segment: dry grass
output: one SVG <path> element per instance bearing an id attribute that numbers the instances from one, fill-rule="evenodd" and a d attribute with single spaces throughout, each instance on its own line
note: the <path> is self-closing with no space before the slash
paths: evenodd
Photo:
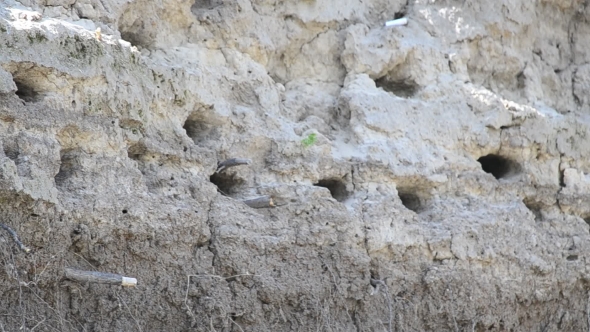
<path id="1" fill-rule="evenodd" d="M 230 279 L 241 277 L 249 277 L 266 278 L 262 276 L 254 274 L 241 274 L 225 277 L 217 275 L 205 274 L 199 275 L 187 275 L 187 280 L 185 292 L 184 302 L 187 313 L 194 322 L 197 318 L 190 306 L 188 300 L 191 278 L 200 279 L 214 279 L 220 281 L 226 281 Z M 221 317 L 223 320 L 228 321 L 232 324 L 236 326 L 239 330 L 243 332 L 242 327 L 236 322 L 234 320 L 230 314 L 224 311 L 223 310 Z M 213 321 L 214 317 L 209 316 L 209 328 L 211 332 L 216 332 Z"/>

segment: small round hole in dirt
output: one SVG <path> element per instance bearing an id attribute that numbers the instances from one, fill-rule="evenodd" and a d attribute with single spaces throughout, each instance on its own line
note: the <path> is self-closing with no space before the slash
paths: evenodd
<path id="1" fill-rule="evenodd" d="M 198 144 L 210 139 L 214 139 L 217 132 L 215 126 L 207 121 L 204 114 L 203 110 L 199 110 L 201 111 L 196 111 L 190 114 L 183 125 L 183 129 L 185 129 L 187 135 L 192 139 L 195 144 Z"/>
<path id="2" fill-rule="evenodd" d="M 214 8 L 223 4 L 223 1 L 219 0 L 196 0 L 191 7 L 191 11 L 194 13 L 198 12 L 198 11 L 214 9 Z"/>
<path id="3" fill-rule="evenodd" d="M 340 179 L 330 179 L 324 179 L 313 185 L 315 186 L 327 188 L 330 192 L 332 197 L 339 202 L 345 201 L 349 197 L 351 193 L 347 191 L 346 184 Z"/>
<path id="4" fill-rule="evenodd" d="M 16 95 L 22 100 L 26 102 L 34 102 L 38 100 L 39 98 L 39 93 L 31 86 L 22 81 L 15 78 L 14 82 L 15 82 L 17 88 Z"/>
<path id="5" fill-rule="evenodd" d="M 17 144 L 16 140 L 14 140 L 6 139 L 4 142 L 2 147 L 4 151 L 4 154 L 10 159 L 14 161 L 16 161 L 20 155 L 20 151 Z"/>
<path id="6" fill-rule="evenodd" d="M 143 2 L 132 2 L 123 13 L 120 17 L 119 20 L 118 30 L 120 30 L 121 38 L 140 48 L 144 48 L 149 49 L 156 42 L 156 38 L 158 31 L 156 27 L 150 19 L 139 16 L 135 13 L 144 8 L 137 8 L 144 5 Z"/>
<path id="7" fill-rule="evenodd" d="M 385 76 L 375 80 L 376 86 L 399 97 L 406 98 L 410 98 L 414 96 L 418 91 L 419 87 L 413 80 L 409 79 L 393 79 L 387 76 Z"/>
<path id="8" fill-rule="evenodd" d="M 123 209 L 122 212 L 123 214 L 127 214 L 128 212 L 128 210 L 127 209 Z"/>
<path id="9" fill-rule="evenodd" d="M 147 153 L 147 149 L 143 143 L 135 143 L 137 144 L 133 144 L 128 147 L 127 152 L 128 158 L 129 158 L 136 161 L 141 161 L 145 154 Z"/>
<path id="10" fill-rule="evenodd" d="M 239 177 L 234 173 L 233 174 L 224 172 L 215 173 L 210 176 L 210 181 L 217 186 L 219 191 L 223 194 L 227 196 L 231 196 L 240 192 L 241 187 L 246 184 L 245 180 Z"/>
<path id="11" fill-rule="evenodd" d="M 58 187 L 64 187 L 69 179 L 74 177 L 83 170 L 79 159 L 82 152 L 80 149 L 65 149 L 60 152 L 60 167 L 59 171 L 54 178 L 55 182 Z"/>
<path id="12" fill-rule="evenodd" d="M 421 212 L 423 209 L 422 203 L 420 197 L 414 193 L 410 192 L 402 192 L 404 191 L 398 193 L 403 205 L 408 209 L 413 211 L 417 213 Z"/>
<path id="13" fill-rule="evenodd" d="M 490 154 L 480 158 L 477 160 L 481 165 L 484 172 L 492 174 L 496 179 L 507 178 L 514 175 L 518 174 L 520 171 L 520 165 L 514 161 L 504 157 L 498 155 Z"/>
<path id="14" fill-rule="evenodd" d="M 394 19 L 399 19 L 404 17 L 405 15 L 406 17 L 406 8 L 403 8 L 402 11 L 398 12 L 397 11 L 394 15 Z"/>

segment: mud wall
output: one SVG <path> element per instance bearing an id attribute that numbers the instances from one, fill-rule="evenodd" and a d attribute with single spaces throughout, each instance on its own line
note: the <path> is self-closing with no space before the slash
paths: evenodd
<path id="1" fill-rule="evenodd" d="M 580 331 L 588 329 L 588 266 L 590 207 L 590 97 L 590 9 L 585 1 L 488 1 L 227 0 L 3 0 L 0 9 L 0 221 L 13 228 L 32 252 L 22 253 L 6 232 L 0 238 L 0 331 Z M 134 289 L 64 280 L 64 267 L 121 274 L 139 279 Z M 254 210 L 242 201 L 263 196 L 272 197 L 274 207 Z M 218 163 L 230 158 L 249 158 L 251 163 L 218 171 Z M 407 16 L 407 26 L 385 28 L 384 21 Z"/>

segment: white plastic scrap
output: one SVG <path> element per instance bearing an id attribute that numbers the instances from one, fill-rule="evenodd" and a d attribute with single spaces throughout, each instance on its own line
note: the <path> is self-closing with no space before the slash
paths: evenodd
<path id="1" fill-rule="evenodd" d="M 407 25 L 408 21 L 407 18 L 404 17 L 404 18 L 397 19 L 389 21 L 386 21 L 385 24 L 386 27 L 393 26 L 400 26 Z"/>

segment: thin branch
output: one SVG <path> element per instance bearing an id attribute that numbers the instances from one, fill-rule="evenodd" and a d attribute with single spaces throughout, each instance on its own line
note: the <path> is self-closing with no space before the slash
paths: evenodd
<path id="1" fill-rule="evenodd" d="M 448 290 L 450 294 L 451 299 L 450 304 L 449 302 L 452 317 L 455 330 L 457 332 L 459 331 L 459 329 L 455 315 L 455 312 L 453 306 L 454 300 L 455 302 L 452 290 L 449 287 Z"/>
<path id="2" fill-rule="evenodd" d="M 23 244 L 19 239 L 17 233 L 8 226 L 2 223 L 0 223 L 0 227 L 7 231 L 12 237 L 15 243 L 18 245 L 21 250 L 27 253 L 31 251 L 31 249 L 30 249 Z"/>
<path id="3" fill-rule="evenodd" d="M 190 283 L 190 279 L 193 278 L 213 278 L 221 280 L 226 280 L 238 277 L 245 276 L 258 277 L 262 277 L 264 276 L 253 274 L 243 274 L 233 275 L 228 277 L 224 277 L 217 275 L 204 274 L 202 275 L 187 275 L 187 285 L 185 295 L 185 304 L 187 303 L 188 299 L 188 295 Z"/>
<path id="4" fill-rule="evenodd" d="M 142 329 L 138 321 L 133 314 L 132 314 L 130 309 L 124 300 L 120 297 L 118 293 L 116 293 L 117 298 L 121 301 L 126 308 L 129 314 L 136 324 L 139 331 L 140 332 L 142 332 Z"/>
<path id="5" fill-rule="evenodd" d="M 29 330 L 32 332 L 40 325 L 45 322 L 46 318 L 44 316 L 43 320 L 40 321 L 32 328 Z"/>
<path id="6" fill-rule="evenodd" d="M 241 332 L 245 332 L 244 331 L 241 326 L 230 317 L 229 316 L 229 320 L 238 327 Z"/>
<path id="7" fill-rule="evenodd" d="M 75 252 L 73 252 L 76 256 L 80 257 L 85 262 L 93 268 L 96 269 L 98 268 L 92 264 L 85 258 L 81 255 Z"/>
<path id="8" fill-rule="evenodd" d="M 388 306 L 389 312 L 389 323 L 388 321 L 389 332 L 392 332 L 392 323 L 393 315 L 391 301 L 391 297 L 389 294 L 388 288 L 387 286 L 382 280 L 370 278 L 370 282 L 372 286 L 376 287 L 377 293 L 379 290 L 379 286 L 383 286 L 384 289 L 383 296 L 386 297 L 386 301 Z"/>

